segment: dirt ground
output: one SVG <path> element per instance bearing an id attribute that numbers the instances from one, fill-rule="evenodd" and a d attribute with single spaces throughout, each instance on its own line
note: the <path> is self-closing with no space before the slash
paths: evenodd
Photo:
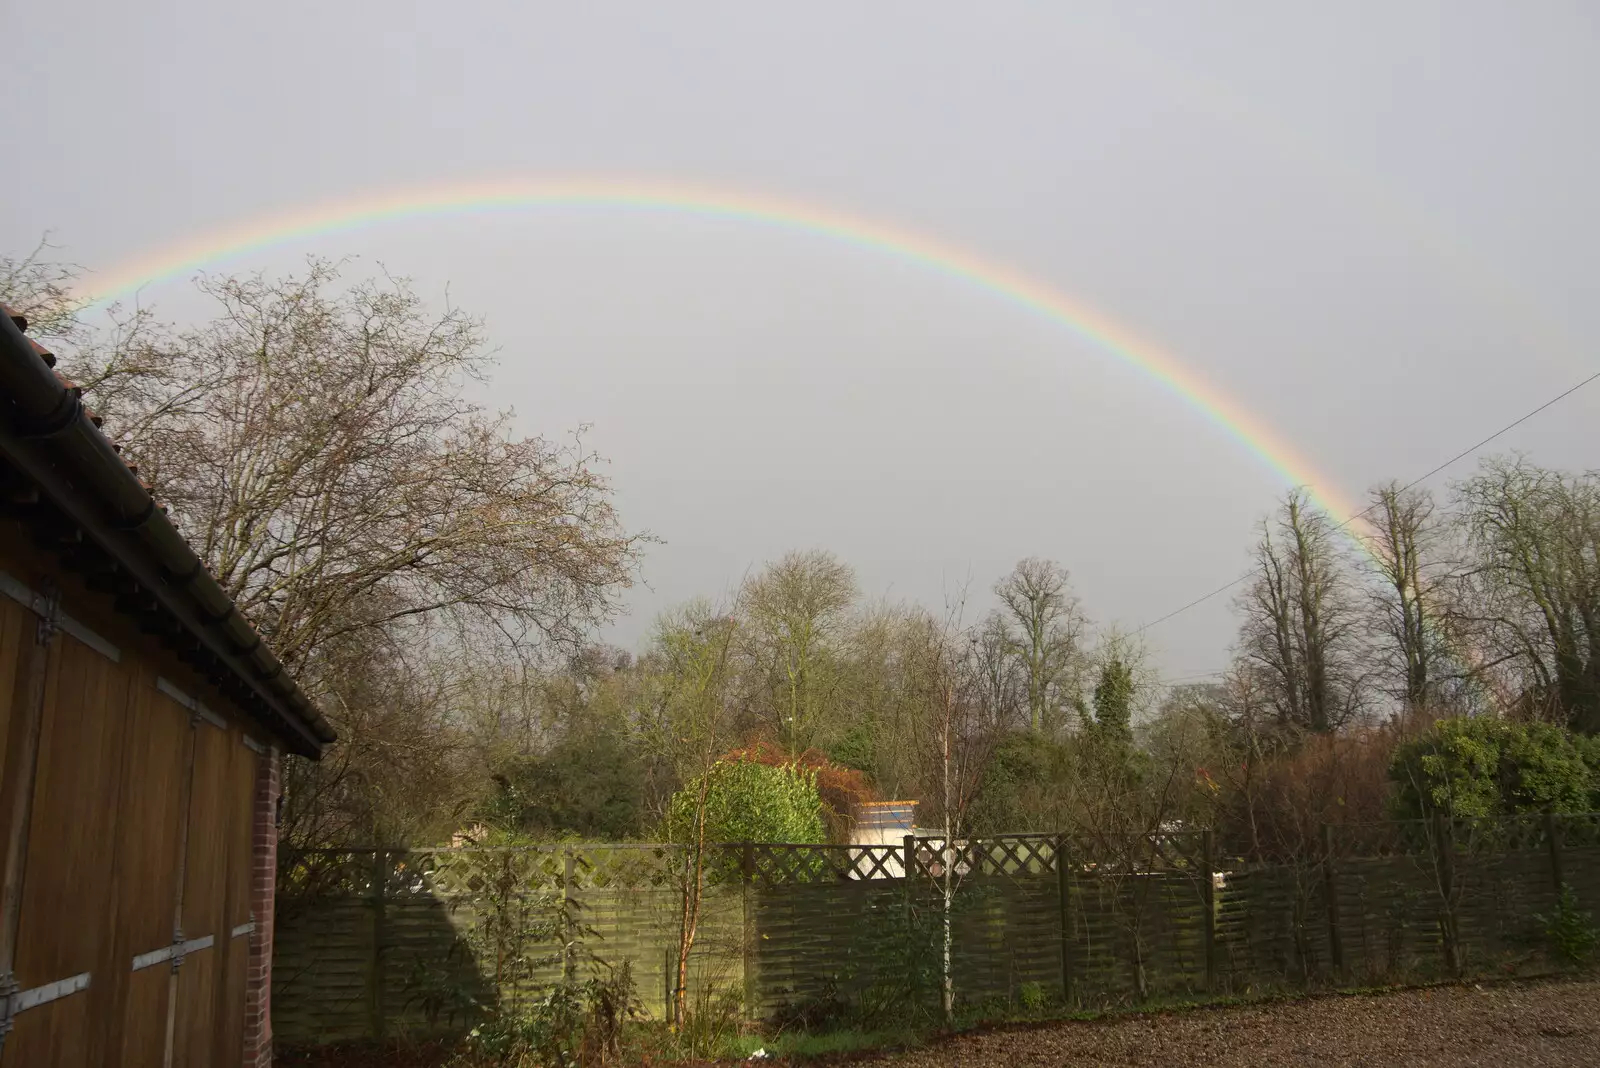
<path id="1" fill-rule="evenodd" d="M 1489 1066 L 1515 1068 L 1542 1066 L 1600 1066 L 1600 981 L 1530 985 L 1443 988 L 1368 996 L 1342 996 L 1244 1007 L 999 1030 L 957 1038 L 921 1049 L 854 1062 L 876 1068 L 953 1068 L 957 1066 L 1052 1066 L 1249 1066 L 1253 1068 L 1288 1066 Z"/>
<path id="2" fill-rule="evenodd" d="M 1097 1021 L 1007 1027 L 934 1042 L 925 1047 L 894 1054 L 829 1058 L 840 1068 L 955 1068 L 959 1066 L 1081 1068 L 1105 1066 L 1282 1068 L 1288 1066 L 1402 1068 L 1492 1068 L 1600 1067 L 1600 981 L 1439 988 L 1373 995 L 1329 996 L 1240 1007 L 1109 1018 Z M 432 1045 L 402 1050 L 346 1047 L 299 1054 L 284 1050 L 276 1062 L 287 1068 L 435 1068 L 449 1060 L 449 1050 Z M 671 1068 L 691 1068 L 677 1061 Z"/>

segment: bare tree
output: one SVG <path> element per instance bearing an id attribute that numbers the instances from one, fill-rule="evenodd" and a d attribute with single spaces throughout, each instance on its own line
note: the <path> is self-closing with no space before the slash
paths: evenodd
<path id="1" fill-rule="evenodd" d="M 1062 689 L 1072 678 L 1086 620 L 1076 599 L 1071 592 L 1067 572 L 1054 562 L 1030 557 L 1021 561 L 994 587 L 1012 629 L 1013 648 L 1022 664 L 1026 682 L 1026 697 L 1030 728 L 1037 734 L 1051 727 L 1062 702 Z"/>
<path id="2" fill-rule="evenodd" d="M 76 381 L 225 589 L 348 739 L 368 737 L 317 766 L 286 771 L 301 798 L 353 806 L 342 821 L 332 813 L 305 820 L 304 828 L 371 825 L 353 797 L 383 778 L 365 759 L 399 761 L 418 751 L 400 743 L 415 732 L 362 703 L 380 700 L 418 725 L 450 722 L 437 706 L 456 697 L 414 670 L 364 682 L 366 664 L 437 662 L 442 647 L 496 647 L 515 658 L 550 643 L 570 643 L 614 611 L 618 592 L 630 582 L 643 539 L 621 528 L 598 459 L 581 445 L 513 434 L 512 413 L 485 411 L 464 394 L 490 367 L 480 324 L 452 307 L 433 316 L 402 278 L 344 284 L 335 265 L 313 260 L 300 277 L 204 278 L 200 289 L 216 301 L 215 319 L 181 333 L 160 327 L 144 312 L 114 322 L 109 332 L 86 330 L 62 301 L 71 271 L 27 262 L 0 265 L 8 293 L 28 287 L 71 341 L 62 347 L 62 371 Z M 401 683 L 421 687 L 407 697 L 393 690 Z"/>
<path id="3" fill-rule="evenodd" d="M 1000 611 L 989 613 L 972 637 L 973 664 L 976 672 L 979 700 L 997 730 L 1009 729 L 1027 714 L 1026 681 L 1007 618 Z"/>
<path id="4" fill-rule="evenodd" d="M 1241 635 L 1242 651 L 1272 682 L 1280 720 L 1320 733 L 1335 729 L 1355 712 L 1359 701 L 1357 623 L 1345 555 L 1337 541 L 1338 533 L 1326 514 L 1311 504 L 1304 490 L 1290 491 L 1276 517 L 1263 520 L 1255 554 L 1255 578 L 1238 603 L 1245 617 Z"/>
<path id="5" fill-rule="evenodd" d="M 838 645 L 849 633 L 849 615 L 858 595 L 853 571 L 829 552 L 815 550 L 788 553 L 747 582 L 740 595 L 747 647 L 768 687 L 766 697 L 779 741 L 796 753 L 816 744 L 818 731 L 840 678 Z"/>
<path id="6" fill-rule="evenodd" d="M 954 1018 L 953 947 L 953 911 L 961 883 L 982 861 L 966 840 L 966 815 L 978 794 L 984 772 L 1000 735 L 997 725 L 981 699 L 981 670 L 975 662 L 973 636 L 961 629 L 961 605 L 958 601 L 941 619 L 925 613 L 915 620 L 908 648 L 913 658 L 916 711 L 910 736 L 921 767 L 923 786 L 920 792 L 941 835 L 930 871 L 940 896 L 942 1005 L 946 1020 Z"/>
<path id="7" fill-rule="evenodd" d="M 673 1005 L 676 1021 L 687 1020 L 688 971 L 691 953 L 697 940 L 706 884 L 708 800 L 719 755 L 727 750 L 732 740 L 731 662 L 738 626 L 733 614 L 720 612 L 701 600 L 658 622 L 655 644 L 663 668 L 652 714 L 646 723 L 646 746 L 668 757 L 680 781 L 695 789 L 693 816 L 680 875 L 681 907 Z"/>
<path id="8" fill-rule="evenodd" d="M 416 616 L 466 612 L 513 634 L 532 629 L 547 637 L 570 639 L 611 610 L 613 592 L 629 582 L 638 540 L 620 530 L 594 456 L 580 447 L 510 435 L 510 413 L 489 414 L 462 397 L 461 384 L 485 371 L 479 324 L 452 309 L 431 320 L 404 282 L 361 283 L 337 293 L 335 268 L 314 263 L 305 278 L 280 281 L 223 279 L 205 284 L 223 312 L 212 325 L 182 337 L 184 365 L 207 369 L 214 378 L 194 409 L 160 419 L 129 447 L 228 591 L 293 670 L 302 670 L 320 645 L 346 634 Z"/>
<path id="9" fill-rule="evenodd" d="M 88 332 L 77 314 L 71 288 L 82 270 L 76 265 L 53 259 L 53 248 L 46 233 L 29 253 L 20 257 L 0 255 L 0 301 L 26 317 L 29 322 L 29 334 L 53 344 L 81 342 Z"/>
<path id="10" fill-rule="evenodd" d="M 1600 733 L 1600 473 L 1569 475 L 1537 467 L 1519 457 L 1486 461 L 1478 474 L 1459 486 L 1463 523 L 1475 558 L 1467 583 L 1472 626 L 1491 658 L 1485 670 L 1505 666 L 1515 701 L 1525 713 L 1554 718 L 1585 733 Z"/>
<path id="11" fill-rule="evenodd" d="M 1445 556 L 1445 528 L 1437 517 L 1434 499 L 1426 489 L 1403 490 L 1394 481 L 1372 490 L 1370 534 L 1366 540 L 1376 587 L 1371 594 L 1371 620 L 1383 673 L 1390 679 L 1389 690 L 1407 719 L 1436 706 L 1448 684 L 1461 678 L 1450 662 L 1448 646 L 1450 566 Z"/>

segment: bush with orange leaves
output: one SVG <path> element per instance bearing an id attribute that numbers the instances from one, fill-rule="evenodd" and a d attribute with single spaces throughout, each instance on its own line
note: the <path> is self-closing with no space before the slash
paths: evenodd
<path id="1" fill-rule="evenodd" d="M 771 766 L 796 766 L 813 773 L 824 810 L 822 814 L 831 841 L 847 841 L 853 826 L 854 814 L 860 804 L 876 800 L 876 794 L 860 771 L 833 763 L 822 753 L 814 749 L 808 749 L 796 755 L 771 742 L 758 740 L 742 748 L 733 750 L 723 756 L 724 761 L 748 760 Z"/>
<path id="2" fill-rule="evenodd" d="M 1233 767 L 1208 769 L 1221 784 L 1219 823 L 1229 851 L 1262 859 L 1289 861 L 1317 852 L 1323 824 L 1369 823 L 1387 819 L 1391 787 L 1388 771 L 1391 756 L 1401 736 L 1389 727 L 1358 727 L 1335 734 L 1306 735 L 1289 731 L 1282 737 L 1258 737 Z"/>

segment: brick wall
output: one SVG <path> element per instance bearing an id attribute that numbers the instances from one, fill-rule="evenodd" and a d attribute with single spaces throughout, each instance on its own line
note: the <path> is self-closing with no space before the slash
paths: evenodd
<path id="1" fill-rule="evenodd" d="M 252 911 L 255 927 L 251 937 L 245 1019 L 245 1040 L 243 1064 L 248 1068 L 267 1068 L 272 1064 L 273 1044 L 271 1017 L 272 962 L 274 934 L 274 897 L 276 878 L 278 831 L 276 823 L 277 802 L 280 795 L 280 752 L 274 745 L 261 761 L 256 784 L 253 819 Z"/>

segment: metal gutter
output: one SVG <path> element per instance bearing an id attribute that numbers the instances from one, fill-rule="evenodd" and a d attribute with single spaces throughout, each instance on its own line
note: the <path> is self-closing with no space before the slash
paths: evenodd
<path id="1" fill-rule="evenodd" d="M 204 649 L 213 654 L 261 705 L 255 712 L 288 738 L 292 750 L 314 759 L 337 735 L 242 615 L 84 409 L 77 390 L 61 380 L 46 361 L 46 354 L 28 338 L 10 314 L 0 314 L 0 455 L 37 485 L 41 493 L 135 580 Z"/>

